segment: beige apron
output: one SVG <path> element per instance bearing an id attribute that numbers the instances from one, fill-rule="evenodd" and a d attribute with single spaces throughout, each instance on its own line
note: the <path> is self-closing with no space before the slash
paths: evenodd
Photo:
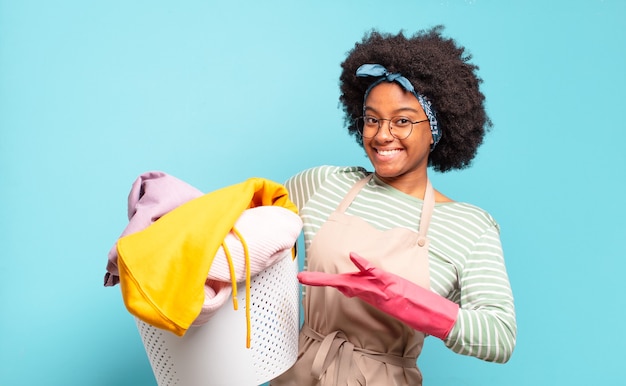
<path id="1" fill-rule="evenodd" d="M 305 297 L 305 322 L 301 330 L 298 360 L 293 367 L 272 382 L 271 386 L 346 385 L 406 385 L 422 385 L 422 377 L 415 363 L 423 347 L 424 334 L 415 330 L 357 298 L 348 298 L 333 287 L 315 287 L 307 286 Z M 395 228 L 385 231 L 378 230 L 359 217 L 348 215 L 344 212 L 365 184 L 369 182 L 373 175 L 369 175 L 355 184 L 337 208 L 316 234 L 307 253 L 309 270 L 336 273 L 354 272 L 358 270 L 349 259 L 349 252 L 355 252 L 385 270 L 401 276 L 429 289 L 428 242 L 426 236 L 434 205 L 434 190 L 428 181 L 418 233 L 405 228 Z"/>

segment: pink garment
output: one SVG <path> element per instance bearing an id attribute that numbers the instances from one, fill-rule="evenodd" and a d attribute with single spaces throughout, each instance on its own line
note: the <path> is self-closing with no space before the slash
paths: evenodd
<path id="1" fill-rule="evenodd" d="M 285 257 L 290 255 L 302 228 L 302 221 L 296 213 L 283 207 L 275 206 L 261 206 L 244 210 L 233 227 L 242 237 L 243 241 L 232 231 L 223 239 L 232 260 L 235 283 L 244 281 L 246 273 L 244 243 L 247 247 L 250 263 L 250 274 L 253 276 Z M 121 237 L 144 229 L 164 215 L 187 201 L 201 196 L 205 194 L 185 182 L 162 172 L 154 171 L 141 174 L 133 183 L 128 199 L 128 209 L 129 223 L 120 236 Z M 205 299 L 201 312 L 192 325 L 200 325 L 206 323 L 215 312 L 228 301 L 233 289 L 231 279 L 231 273 L 225 250 L 221 245 L 215 256 L 205 284 Z M 104 286 L 113 286 L 119 283 L 119 272 L 117 268 L 117 249 L 115 244 L 109 252 L 106 275 L 104 281 Z"/>
<path id="2" fill-rule="evenodd" d="M 302 222 L 299 216 L 292 211 L 280 206 L 261 206 L 245 210 L 238 219 L 234 227 L 242 236 L 247 246 L 250 259 L 250 272 L 252 277 L 281 259 L 291 255 L 291 251 L 300 233 Z M 205 286 L 205 300 L 200 314 L 192 324 L 199 325 L 206 323 L 213 314 L 227 301 L 232 289 L 230 270 L 224 248 L 220 246 L 212 263 Z M 236 283 L 244 282 L 245 278 L 245 255 L 243 245 L 232 230 L 225 238 L 225 244 L 231 255 Z"/>

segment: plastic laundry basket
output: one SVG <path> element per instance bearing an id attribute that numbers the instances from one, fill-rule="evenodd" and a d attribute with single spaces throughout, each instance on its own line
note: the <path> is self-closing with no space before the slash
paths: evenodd
<path id="1" fill-rule="evenodd" d="M 289 255 L 251 278 L 251 297 L 250 306 L 251 328 L 250 348 L 246 348 L 245 282 L 238 284 L 238 310 L 233 310 L 232 299 L 228 302 L 204 325 L 190 328 L 182 338 L 168 331 L 161 330 L 136 318 L 138 328 L 155 377 L 159 386 L 250 386 L 263 384 L 279 375 L 292 366 L 297 358 L 299 325 L 299 288 L 297 279 L 298 263 L 291 258 L 291 251 Z"/>

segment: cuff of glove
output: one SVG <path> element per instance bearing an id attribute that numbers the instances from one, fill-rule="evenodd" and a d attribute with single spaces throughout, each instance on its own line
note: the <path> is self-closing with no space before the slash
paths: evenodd
<path id="1" fill-rule="evenodd" d="M 420 293 L 415 297 L 419 298 L 419 304 L 415 305 L 422 310 L 416 318 L 408 324 L 414 328 L 425 333 L 436 337 L 442 340 L 445 340 L 454 326 L 458 317 L 459 305 L 431 291 L 418 287 Z"/>

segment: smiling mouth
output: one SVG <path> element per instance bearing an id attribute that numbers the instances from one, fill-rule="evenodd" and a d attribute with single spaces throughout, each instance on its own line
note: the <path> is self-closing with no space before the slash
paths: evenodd
<path id="1" fill-rule="evenodd" d="M 376 149 L 377 153 L 382 156 L 390 156 L 398 153 L 402 151 L 400 149 L 384 150 L 380 150 Z"/>

